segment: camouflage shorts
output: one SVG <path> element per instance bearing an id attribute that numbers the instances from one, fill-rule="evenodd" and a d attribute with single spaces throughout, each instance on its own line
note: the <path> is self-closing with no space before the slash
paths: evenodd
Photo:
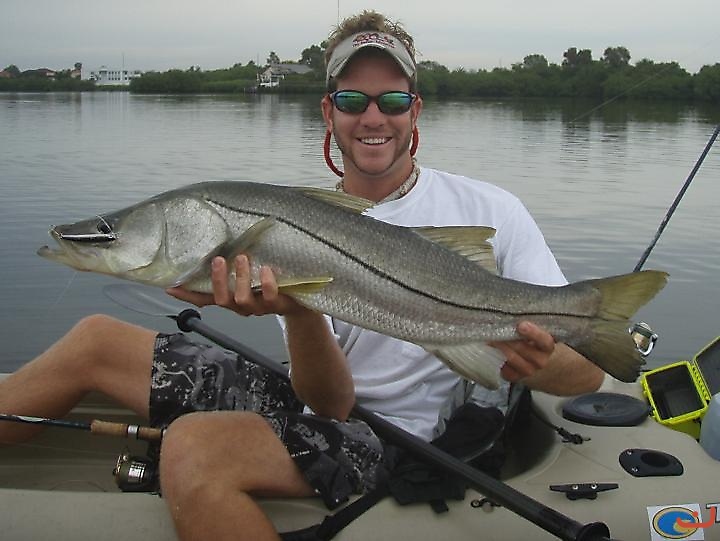
<path id="1" fill-rule="evenodd" d="M 342 422 L 302 413 L 304 405 L 298 400 L 286 379 L 234 353 L 218 347 L 193 342 L 181 334 L 159 334 L 155 343 L 150 400 L 150 422 L 155 426 L 165 426 L 181 415 L 192 412 L 222 410 L 252 411 L 263 416 L 281 440 L 309 483 L 323 498 L 327 506 L 332 508 L 345 501 L 350 494 L 366 492 L 373 489 L 386 475 L 383 459 L 383 447 L 378 438 L 364 422 L 357 420 Z"/>

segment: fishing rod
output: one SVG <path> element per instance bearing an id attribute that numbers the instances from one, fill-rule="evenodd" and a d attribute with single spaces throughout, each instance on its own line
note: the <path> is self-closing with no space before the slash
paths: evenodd
<path id="1" fill-rule="evenodd" d="M 720 124 L 718 124 L 715 129 L 704 149 L 691 171 L 684 184 L 667 212 L 658 229 L 653 239 L 634 268 L 633 272 L 638 272 L 642 268 L 655 246 L 682 198 L 689 187 L 710 149 L 720 133 Z"/>
<path id="2" fill-rule="evenodd" d="M 583 524 L 535 500 L 527 495 L 471 466 L 412 434 L 396 426 L 374 413 L 356 404 L 353 409 L 353 415 L 367 423 L 379 437 L 406 450 L 418 458 L 447 472 L 458 476 L 487 498 L 535 524 L 547 532 L 565 541 L 611 541 L 608 526 L 601 522 Z M 223 347 L 239 354 L 252 362 L 277 374 L 287 380 L 289 376 L 286 367 L 203 322 L 200 314 L 194 307 L 181 310 L 178 314 L 176 305 L 168 314 L 167 309 L 172 307 L 166 300 L 161 301 L 147 293 L 148 289 L 132 284 L 113 284 L 104 287 L 105 294 L 123 306 L 145 314 L 168 317 L 174 320 L 182 332 L 194 332 Z M 153 313 L 148 311 L 148 303 L 152 303 L 156 309 Z"/>
<path id="3" fill-rule="evenodd" d="M 55 419 L 33 416 L 0 413 L 0 421 L 4 421 L 47 426 L 82 430 L 90 432 L 95 435 L 105 435 L 147 441 L 161 441 L 164 429 L 155 428 L 132 424 L 94 420 L 87 422 Z"/>

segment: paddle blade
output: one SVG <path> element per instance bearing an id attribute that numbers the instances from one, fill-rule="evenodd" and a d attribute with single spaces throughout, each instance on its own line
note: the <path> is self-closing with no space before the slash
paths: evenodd
<path id="1" fill-rule="evenodd" d="M 169 296 L 162 289 L 130 283 L 107 284 L 103 288 L 103 293 L 114 302 L 130 310 L 146 315 L 162 317 L 172 317 L 189 308 L 198 309 L 193 305 Z"/>

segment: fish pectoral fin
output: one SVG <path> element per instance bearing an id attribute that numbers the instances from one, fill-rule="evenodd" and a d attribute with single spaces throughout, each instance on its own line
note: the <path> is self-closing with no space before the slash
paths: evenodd
<path id="1" fill-rule="evenodd" d="M 197 279 L 202 278 L 204 274 L 209 274 L 209 268 L 208 264 L 205 264 L 206 258 L 204 258 L 201 262 L 182 273 L 178 275 L 170 287 L 180 287 Z"/>
<path id="2" fill-rule="evenodd" d="M 497 349 L 483 342 L 440 347 L 432 346 L 422 346 L 439 358 L 451 369 L 466 378 L 490 389 L 498 389 L 500 382 L 499 372 L 505 361 L 504 355 Z"/>
<path id="3" fill-rule="evenodd" d="M 313 294 L 320 291 L 333 281 L 333 278 L 328 276 L 318 276 L 316 277 L 308 277 L 282 278 L 278 279 L 278 289 L 281 293 L 290 295 L 299 296 Z"/>
<path id="4" fill-rule="evenodd" d="M 480 265 L 484 269 L 494 274 L 498 274 L 496 261 L 492 244 L 487 240 L 494 236 L 496 232 L 494 228 L 482 226 L 450 226 L 436 227 L 430 226 L 428 227 L 416 227 L 412 228 L 416 233 L 429 240 L 445 247 Z"/>
<path id="5" fill-rule="evenodd" d="M 206 255 L 196 264 L 178 276 L 172 287 L 178 287 L 193 280 L 206 277 L 210 272 L 210 267 L 212 259 L 218 256 L 224 257 L 228 261 L 232 261 L 237 255 L 250 252 L 253 246 L 260 242 L 267 231 L 276 225 L 276 219 L 272 217 L 267 217 L 260 220 L 251 226 L 235 239 L 220 244 Z"/>
<path id="6" fill-rule="evenodd" d="M 291 189 L 298 190 L 306 196 L 312 198 L 357 214 L 361 214 L 376 204 L 373 201 L 363 198 L 332 190 L 308 187 L 293 188 Z"/>
<path id="7" fill-rule="evenodd" d="M 172 285 L 172 287 L 179 287 L 195 280 L 204 278 L 210 276 L 210 268 L 212 259 L 218 256 L 226 257 L 231 243 L 222 243 L 197 262 L 197 263 L 186 270 L 177 276 L 175 281 Z"/>
<path id="8" fill-rule="evenodd" d="M 270 229 L 276 225 L 277 221 L 274 217 L 266 217 L 257 222 L 244 231 L 241 235 L 234 239 L 221 245 L 217 254 L 223 256 L 229 261 L 233 259 L 240 254 L 250 252 L 254 246 L 261 241 L 264 236 Z"/>

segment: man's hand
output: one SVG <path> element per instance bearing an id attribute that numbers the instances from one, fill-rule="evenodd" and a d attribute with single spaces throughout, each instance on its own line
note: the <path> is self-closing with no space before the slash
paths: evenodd
<path id="1" fill-rule="evenodd" d="M 552 335 L 540 327 L 532 323 L 525 321 L 518 324 L 517 331 L 522 338 L 517 340 L 500 342 L 491 342 L 490 345 L 500 350 L 506 356 L 506 361 L 501 370 L 502 377 L 511 382 L 516 382 L 530 376 L 547 366 L 550 358 L 555 350 L 555 341 Z"/>
<path id="2" fill-rule="evenodd" d="M 167 293 L 181 300 L 189 302 L 197 306 L 218 305 L 245 316 L 270 314 L 289 315 L 308 310 L 290 297 L 279 292 L 277 281 L 272 270 L 268 267 L 261 267 L 260 272 L 260 291 L 254 291 L 251 286 L 251 278 L 250 263 L 247 255 L 238 255 L 234 261 L 236 276 L 234 285 L 229 283 L 228 261 L 221 257 L 217 257 L 212 260 L 211 277 L 213 288 L 213 294 L 207 294 L 188 291 L 180 287 L 168 289 Z"/>

